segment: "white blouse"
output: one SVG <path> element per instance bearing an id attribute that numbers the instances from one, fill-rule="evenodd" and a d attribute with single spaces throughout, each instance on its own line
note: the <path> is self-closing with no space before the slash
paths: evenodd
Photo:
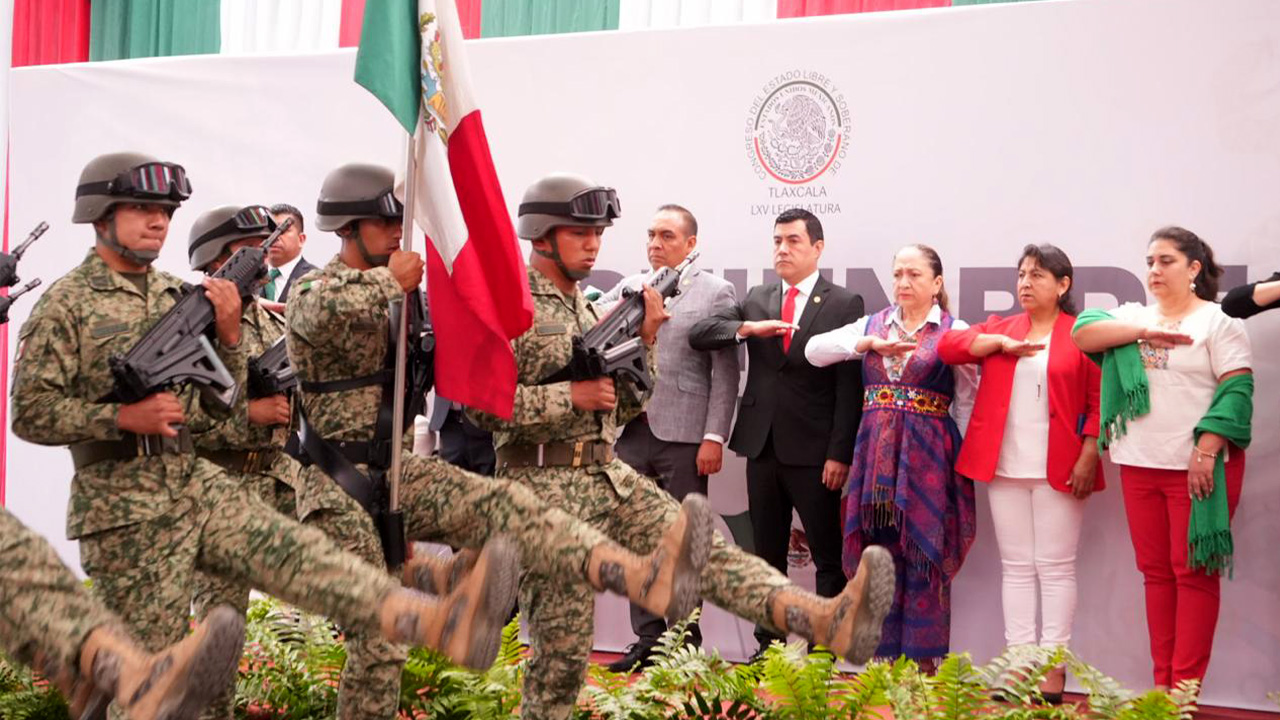
<path id="1" fill-rule="evenodd" d="M 1021 479 L 1041 479 L 1047 476 L 1047 459 L 1049 428 L 1049 398 L 1047 380 L 1047 371 L 1052 333 L 1041 341 L 1046 347 L 1033 355 L 1018 358 L 1015 367 L 1013 383 L 1008 403 L 1005 427 L 995 472 L 997 476 Z"/>
<path id="2" fill-rule="evenodd" d="M 1150 413 L 1128 422 L 1126 433 L 1110 445 L 1110 457 L 1114 463 L 1150 468 L 1188 470 L 1194 439 L 1194 427 L 1208 410 L 1221 376 L 1231 371 L 1251 368 L 1251 346 L 1242 320 L 1228 317 L 1217 303 L 1208 302 L 1177 322 L 1163 321 L 1157 305 L 1146 306 L 1130 302 L 1109 312 L 1118 320 L 1187 334 L 1194 339 L 1193 344 L 1166 349 L 1152 348 L 1144 342 L 1138 342 L 1149 385 Z"/>
<path id="3" fill-rule="evenodd" d="M 871 316 L 865 316 L 850 324 L 812 337 L 806 342 L 805 357 L 814 366 L 823 367 L 840 362 L 861 358 L 865 354 L 857 352 L 857 343 L 866 336 L 866 326 Z M 949 411 L 962 434 L 966 431 L 976 395 L 978 369 L 976 365 L 952 365 L 955 382 L 955 391 Z M 887 338 L 893 342 L 908 334 L 903 326 L 901 308 L 896 306 L 888 321 Z M 927 315 L 925 323 L 940 326 L 942 309 L 935 304 Z M 964 321 L 953 317 L 952 330 L 964 330 L 970 326 Z M 903 357 L 904 364 L 910 360 L 912 350 Z"/>

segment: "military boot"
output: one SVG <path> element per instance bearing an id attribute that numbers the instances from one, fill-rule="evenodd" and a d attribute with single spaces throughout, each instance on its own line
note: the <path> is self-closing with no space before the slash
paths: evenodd
<path id="1" fill-rule="evenodd" d="M 856 573 L 840 594 L 832 598 L 823 598 L 794 586 L 780 588 L 769 595 L 768 614 L 777 629 L 799 635 L 813 643 L 823 645 L 853 664 L 862 664 L 871 658 L 880 642 L 882 624 L 892 605 L 894 594 L 895 574 L 892 556 L 883 547 L 871 546 L 864 550 Z"/>
<path id="2" fill-rule="evenodd" d="M 675 521 L 662 536 L 656 549 L 647 556 L 637 555 L 614 543 L 603 543 L 593 548 L 588 563 L 588 578 L 596 590 L 607 590 L 628 597 L 631 601 L 652 613 L 665 617 L 671 623 L 686 618 L 700 602 L 699 586 L 700 576 L 709 558 L 713 527 L 712 512 L 706 497 L 696 493 L 687 495 Z"/>
<path id="3" fill-rule="evenodd" d="M 472 569 L 450 593 L 438 598 L 407 589 L 395 590 L 383 600 L 379 613 L 383 635 L 393 642 L 436 649 L 460 665 L 479 670 L 487 669 L 497 657 L 502 632 L 516 600 L 518 588 L 519 559 L 516 547 L 507 539 L 497 539 L 489 542 L 479 554 Z"/>
<path id="4" fill-rule="evenodd" d="M 430 595 L 445 595 L 452 591 L 475 566 L 479 555 L 478 551 L 470 549 L 463 549 L 446 558 L 429 551 L 417 553 L 404 566 L 402 580 L 403 586 L 415 589 Z"/>
<path id="5" fill-rule="evenodd" d="M 147 653 L 119 630 L 106 626 L 99 627 L 90 633 L 80 651 L 80 674 L 90 679 L 97 693 L 86 693 L 83 684 L 72 693 L 73 718 L 104 718 L 107 702 L 113 699 L 131 720 L 194 720 L 232 682 L 244 642 L 244 618 L 230 607 L 222 606 L 214 609 L 192 634 L 180 642 L 156 654 Z"/>

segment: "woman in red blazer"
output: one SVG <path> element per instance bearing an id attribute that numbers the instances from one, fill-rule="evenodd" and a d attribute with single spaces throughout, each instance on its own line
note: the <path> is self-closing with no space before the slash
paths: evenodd
<path id="1" fill-rule="evenodd" d="M 966 330 L 948 332 L 939 343 L 939 356 L 948 364 L 981 363 L 982 373 L 975 405 L 956 467 L 960 474 L 989 484 L 988 494 L 1002 563 L 1002 598 L 1007 646 L 1038 644 L 1047 648 L 1069 644 L 1076 599 L 1075 560 L 1083 513 L 1083 499 L 1104 486 L 1098 450 L 1100 371 L 1075 345 L 1071 337 L 1075 311 L 1069 294 L 1074 270 L 1065 253 L 1051 245 L 1027 245 L 1019 262 L 1017 292 L 1023 313 L 1005 318 L 995 316 Z M 1060 667 L 1050 670 L 1042 687 L 1046 699 L 1060 701 L 1066 672 Z M 1042 628 L 1037 638 L 1037 604 L 1042 614 Z"/>

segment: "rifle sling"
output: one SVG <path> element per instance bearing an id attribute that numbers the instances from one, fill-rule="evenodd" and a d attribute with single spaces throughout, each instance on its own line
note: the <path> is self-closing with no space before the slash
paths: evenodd
<path id="1" fill-rule="evenodd" d="M 299 384 L 303 391 L 322 394 L 340 392 L 378 385 L 384 385 L 389 381 L 394 385 L 394 369 L 384 369 L 371 374 L 352 378 L 324 381 L 303 381 Z"/>

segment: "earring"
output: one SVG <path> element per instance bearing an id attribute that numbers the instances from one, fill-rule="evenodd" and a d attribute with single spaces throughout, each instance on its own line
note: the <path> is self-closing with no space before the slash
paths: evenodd
<path id="1" fill-rule="evenodd" d="M 1190 284 L 1190 290 L 1194 293 L 1196 289 L 1196 284 L 1193 279 Z"/>

